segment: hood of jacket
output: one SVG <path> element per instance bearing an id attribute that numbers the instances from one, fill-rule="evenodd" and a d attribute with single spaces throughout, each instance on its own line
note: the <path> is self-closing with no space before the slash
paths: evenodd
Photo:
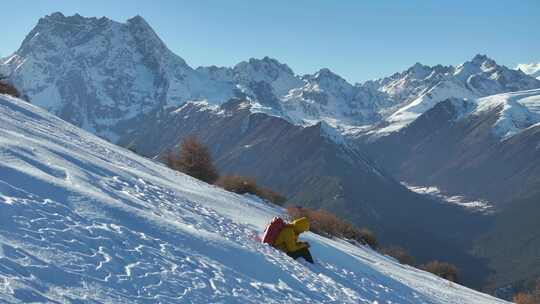
<path id="1" fill-rule="evenodd" d="M 310 227 L 309 221 L 308 218 L 304 217 L 297 219 L 292 222 L 293 227 L 296 234 L 299 234 L 306 231 L 309 231 Z"/>

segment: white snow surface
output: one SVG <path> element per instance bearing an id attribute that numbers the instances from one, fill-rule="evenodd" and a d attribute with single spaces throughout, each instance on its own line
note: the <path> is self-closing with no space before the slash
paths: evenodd
<path id="1" fill-rule="evenodd" d="M 540 88 L 540 84 L 537 80 L 528 76 L 523 72 L 498 65 L 495 61 L 484 55 L 477 55 L 473 59 L 455 67 L 451 66 L 446 67 L 438 65 L 431 67 L 422 65 L 418 63 L 403 73 L 397 73 L 389 77 L 369 83 L 395 99 L 402 102 L 389 116 L 384 119 L 385 123 L 383 127 L 369 132 L 376 136 L 383 136 L 404 128 L 429 109 L 433 108 L 436 104 L 449 98 L 468 99 L 475 99 L 496 94 Z"/>
<path id="2" fill-rule="evenodd" d="M 540 79 L 540 63 L 529 63 L 527 64 L 518 64 L 516 68 L 524 72 L 524 73 L 537 78 L 538 79 Z"/>
<path id="3" fill-rule="evenodd" d="M 414 186 L 403 182 L 400 183 L 413 192 L 428 196 L 440 202 L 457 205 L 475 212 L 479 212 L 483 213 L 488 214 L 493 212 L 493 205 L 489 201 L 481 199 L 472 200 L 465 197 L 461 195 L 451 195 L 444 193 L 436 186 Z"/>
<path id="4" fill-rule="evenodd" d="M 434 106 L 439 102 L 449 98 L 462 98 L 467 99 L 476 97 L 471 92 L 465 89 L 461 83 L 452 80 L 448 80 L 439 83 L 424 94 L 398 110 L 387 118 L 389 125 L 376 131 L 378 133 L 385 134 L 400 130 L 412 122 L 422 114 Z"/>
<path id="5" fill-rule="evenodd" d="M 257 241 L 256 237 L 273 216 L 281 214 L 283 210 L 254 198 L 230 193 L 168 169 L 156 162 L 138 156 L 65 122 L 41 109 L 18 99 L 0 94 L 0 302 L 15 303 L 286 303 L 505 303 L 500 300 L 447 281 L 425 272 L 403 265 L 366 247 L 358 247 L 341 240 L 332 240 L 309 233 L 302 237 L 311 243 L 316 265 L 290 259 L 284 254 Z"/>
<path id="6" fill-rule="evenodd" d="M 499 118 L 493 127 L 494 133 L 502 139 L 506 139 L 518 133 L 523 130 L 540 123 L 540 89 L 531 90 L 509 93 L 499 94 L 478 99 L 476 108 L 473 114 L 477 114 L 486 111 L 492 110 L 498 107 L 500 108 Z"/>

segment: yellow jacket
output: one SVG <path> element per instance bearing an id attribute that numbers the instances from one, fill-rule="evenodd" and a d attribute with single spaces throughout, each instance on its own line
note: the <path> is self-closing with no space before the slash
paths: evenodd
<path id="1" fill-rule="evenodd" d="M 299 234 L 309 230 L 310 227 L 308 218 L 303 217 L 293 221 L 290 225 L 283 228 L 277 237 L 274 243 L 274 246 L 283 251 L 289 253 L 303 248 L 307 246 L 306 243 L 298 242 L 298 238 Z"/>

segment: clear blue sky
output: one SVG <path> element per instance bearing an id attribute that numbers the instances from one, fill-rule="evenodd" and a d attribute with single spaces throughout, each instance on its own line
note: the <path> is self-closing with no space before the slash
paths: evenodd
<path id="1" fill-rule="evenodd" d="M 208 65 L 230 66 L 252 57 L 270 56 L 288 64 L 299 74 L 312 73 L 324 66 L 353 82 L 382 77 L 407 68 L 416 62 L 427 64 L 458 64 L 481 52 L 501 63 L 514 68 L 517 63 L 540 62 L 540 0 L 476 0 L 428 1 L 406 0 L 385 1 L 349 0 L 283 0 L 261 1 L 248 0 L 138 1 L 83 0 L 19 1 L 0 0 L 0 57 L 6 56 L 16 50 L 25 36 L 42 16 L 58 10 L 68 16 L 77 13 L 86 16 L 107 17 L 122 22 L 137 14 L 143 16 L 171 49 L 186 60 L 191 66 Z"/>

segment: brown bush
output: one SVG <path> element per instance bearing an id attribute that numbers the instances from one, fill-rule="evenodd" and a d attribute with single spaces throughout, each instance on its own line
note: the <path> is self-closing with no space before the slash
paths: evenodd
<path id="1" fill-rule="evenodd" d="M 7 94 L 15 97 L 20 98 L 21 96 L 18 90 L 12 85 L 0 79 L 0 94 Z"/>
<path id="2" fill-rule="evenodd" d="M 374 233 L 370 230 L 366 228 L 362 228 L 359 232 L 361 237 L 364 241 L 366 243 L 371 247 L 374 249 L 377 249 L 378 247 L 378 242 L 376 237 Z"/>
<path id="3" fill-rule="evenodd" d="M 537 280 L 536 285 L 534 293 L 534 295 L 536 298 L 538 304 L 540 304 L 540 278 L 538 279 Z"/>
<path id="4" fill-rule="evenodd" d="M 196 137 L 190 136 L 183 141 L 178 152 L 170 152 L 166 155 L 165 160 L 166 164 L 171 168 L 180 171 L 205 182 L 209 183 L 213 183 L 217 180 L 219 176 L 216 168 L 214 167 L 210 152 L 207 147 L 200 143 Z"/>
<path id="5" fill-rule="evenodd" d="M 272 190 L 267 188 L 263 188 L 259 187 L 254 179 L 250 177 L 241 176 L 237 175 L 230 175 L 219 178 L 216 184 L 221 187 L 228 191 L 234 192 L 240 194 L 245 194 L 247 193 L 259 196 L 261 198 L 276 204 L 281 205 L 286 201 L 286 198 L 280 194 Z"/>
<path id="6" fill-rule="evenodd" d="M 414 266 L 416 263 L 414 257 L 409 254 L 406 250 L 400 247 L 396 246 L 390 246 L 381 249 L 380 252 L 396 259 L 399 263 Z"/>
<path id="7" fill-rule="evenodd" d="M 298 207 L 288 207 L 287 210 L 290 219 L 293 220 L 302 217 L 306 217 L 310 219 L 310 230 L 315 233 L 330 237 L 338 237 L 358 241 L 367 244 L 373 248 L 376 248 L 378 244 L 376 239 L 373 233 L 366 229 L 359 229 L 350 223 L 340 219 L 330 212 L 323 210 L 313 210 L 308 208 Z"/>
<path id="8" fill-rule="evenodd" d="M 257 195 L 262 198 L 275 204 L 278 205 L 282 206 L 287 200 L 287 198 L 281 194 L 271 189 L 265 188 L 259 188 L 258 194 Z"/>
<path id="9" fill-rule="evenodd" d="M 540 277 L 535 282 L 531 281 L 525 282 L 522 288 L 527 291 L 522 291 L 513 296 L 513 302 L 517 304 L 540 304 Z"/>
<path id="10" fill-rule="evenodd" d="M 517 304 L 536 304 L 540 303 L 540 301 L 538 301 L 536 300 L 534 295 L 522 292 L 520 292 L 513 297 L 513 302 Z"/>
<path id="11" fill-rule="evenodd" d="M 253 178 L 236 175 L 226 175 L 228 176 L 223 176 L 219 178 L 216 184 L 226 190 L 229 191 L 240 194 L 245 194 L 247 193 L 257 195 L 258 189 L 256 182 Z"/>
<path id="12" fill-rule="evenodd" d="M 427 271 L 447 280 L 454 282 L 458 282 L 458 274 L 459 272 L 456 266 L 449 263 L 437 261 L 433 261 L 421 266 L 421 269 Z"/>

